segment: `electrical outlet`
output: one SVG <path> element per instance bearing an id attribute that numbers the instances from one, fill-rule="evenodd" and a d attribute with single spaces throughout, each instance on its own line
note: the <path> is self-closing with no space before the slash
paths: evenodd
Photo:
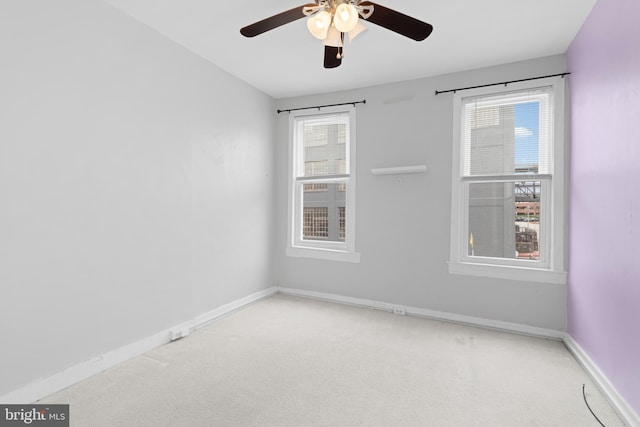
<path id="1" fill-rule="evenodd" d="M 405 309 L 403 306 L 394 306 L 393 309 L 393 313 L 399 315 L 404 315 L 406 314 Z"/>
<path id="2" fill-rule="evenodd" d="M 190 333 L 190 329 L 186 327 L 184 328 L 173 330 L 171 332 L 171 338 L 170 336 L 171 341 L 174 341 L 185 337 L 189 335 Z"/>

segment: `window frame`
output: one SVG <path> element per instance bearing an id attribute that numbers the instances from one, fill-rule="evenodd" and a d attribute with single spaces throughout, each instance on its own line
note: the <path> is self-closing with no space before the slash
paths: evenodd
<path id="1" fill-rule="evenodd" d="M 324 107 L 321 111 L 315 110 L 301 110 L 291 112 L 289 118 L 289 152 L 288 175 L 288 213 L 287 256 L 292 257 L 312 258 L 359 263 L 361 254 L 355 251 L 355 227 L 356 143 L 356 115 L 354 106 L 348 106 Z M 301 121 L 320 119 L 324 116 L 330 117 L 341 113 L 347 117 L 348 125 L 348 149 L 346 153 L 348 164 L 348 173 L 339 175 L 329 175 L 325 177 L 305 178 L 299 177 L 299 169 L 304 168 L 303 155 L 300 150 L 298 126 Z M 341 241 L 303 239 L 304 200 L 304 184 L 333 184 L 338 185 L 345 182 L 345 238 Z M 339 206 L 335 215 L 339 219 Z"/>
<path id="2" fill-rule="evenodd" d="M 565 133 L 565 79 L 558 77 L 515 83 L 503 88 L 487 87 L 474 89 L 453 94 L 453 117 L 454 121 L 452 159 L 452 184 L 449 274 L 457 274 L 535 282 L 566 284 L 567 274 L 565 270 L 566 188 L 566 169 L 565 156 L 567 139 Z M 465 177 L 465 141 L 463 137 L 465 122 L 463 107 L 465 99 L 477 97 L 491 97 L 532 90 L 550 87 L 551 97 L 549 105 L 553 130 L 551 145 L 552 155 L 547 173 L 502 176 L 504 182 L 529 181 L 541 181 L 541 216 L 540 223 L 546 225 L 541 227 L 539 241 L 545 246 L 544 254 L 539 261 L 517 259 L 470 256 L 468 252 L 469 203 L 468 188 L 472 183 L 500 181 L 496 176 L 485 177 L 481 176 Z"/>

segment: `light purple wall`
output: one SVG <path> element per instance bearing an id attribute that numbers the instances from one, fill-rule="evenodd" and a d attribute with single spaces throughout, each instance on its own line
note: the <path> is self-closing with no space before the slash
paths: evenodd
<path id="1" fill-rule="evenodd" d="M 640 0 L 599 0 L 588 19 L 567 52 L 571 102 L 570 247 L 568 311 L 568 329 L 570 334 L 597 365 L 636 413 L 640 414 L 640 79 Z"/>

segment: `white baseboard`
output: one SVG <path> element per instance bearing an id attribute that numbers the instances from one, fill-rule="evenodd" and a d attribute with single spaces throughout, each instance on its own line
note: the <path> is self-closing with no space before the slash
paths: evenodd
<path id="1" fill-rule="evenodd" d="M 268 297 L 277 293 L 277 287 L 273 287 L 257 292 L 238 300 L 232 302 L 213 310 L 198 316 L 191 322 L 192 324 L 193 330 L 203 327 L 214 321 L 227 316 L 231 314 L 235 311 L 253 303 Z"/>
<path id="2" fill-rule="evenodd" d="M 520 324 L 469 316 L 446 312 L 414 307 L 396 305 L 383 302 L 343 296 L 335 294 L 331 294 L 283 287 L 277 287 L 278 293 L 327 301 L 363 307 L 392 312 L 396 309 L 404 310 L 405 314 L 421 317 L 487 328 L 506 331 L 514 333 L 539 337 L 549 339 L 562 340 L 565 334 L 564 332 L 550 329 L 536 327 Z"/>
<path id="3" fill-rule="evenodd" d="M 640 427 L 640 418 L 619 393 L 604 374 L 574 339 L 569 334 L 565 334 L 563 340 L 566 346 L 578 362 L 591 378 L 608 400 L 623 420 L 628 427 Z"/>
<path id="4" fill-rule="evenodd" d="M 34 402 L 125 361 L 169 342 L 176 331 L 185 331 L 189 333 L 248 305 L 277 293 L 309 298 L 392 312 L 396 309 L 403 309 L 406 314 L 416 316 L 500 330 L 550 339 L 562 340 L 570 351 L 607 398 L 626 424 L 631 427 L 640 427 L 640 418 L 627 403 L 595 364 L 570 335 L 564 332 L 514 323 L 486 319 L 414 307 L 400 306 L 382 302 L 319 292 L 301 290 L 283 287 L 272 287 L 232 302 L 161 332 L 78 364 L 49 377 L 37 380 L 23 387 L 0 396 L 0 401 L 4 404 L 21 404 Z"/>
<path id="5" fill-rule="evenodd" d="M 562 341 L 587 373 L 597 385 L 626 424 L 630 427 L 640 427 L 640 420 L 638 416 L 611 384 L 607 378 L 573 339 L 570 335 L 565 332 L 514 323 L 485 319 L 481 318 L 419 308 L 402 306 L 381 302 L 312 291 L 308 291 L 282 287 L 277 287 L 278 293 L 356 306 L 365 307 L 392 312 L 396 309 L 404 309 L 406 314 L 438 320 L 442 320 L 469 325 L 500 330 L 515 333 Z"/>
<path id="6" fill-rule="evenodd" d="M 127 360 L 170 342 L 176 331 L 182 331 L 184 336 L 191 332 L 216 320 L 226 316 L 243 307 L 274 294 L 277 292 L 277 288 L 273 287 L 255 293 L 198 316 L 193 319 L 128 345 L 119 348 L 73 366 L 63 371 L 48 377 L 40 379 L 20 388 L 0 396 L 0 401 L 4 404 L 21 404 L 32 403 L 103 371 Z"/>

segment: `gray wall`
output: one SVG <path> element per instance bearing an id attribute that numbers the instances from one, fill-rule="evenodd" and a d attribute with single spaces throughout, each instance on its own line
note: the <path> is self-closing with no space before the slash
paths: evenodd
<path id="1" fill-rule="evenodd" d="M 282 109 L 361 100 L 366 98 L 367 104 L 357 106 L 357 185 L 356 248 L 362 255 L 360 264 L 286 257 L 288 118 L 286 112 L 278 116 L 277 185 L 278 202 L 277 277 L 282 286 L 417 307 L 559 330 L 566 328 L 566 286 L 560 285 L 449 275 L 447 263 L 449 255 L 453 116 L 452 96 L 447 94 L 435 96 L 433 91 L 557 73 L 565 71 L 565 57 L 561 55 L 536 60 L 424 79 L 330 94 L 278 100 L 277 107 Z M 428 174 L 404 175 L 404 184 L 398 186 L 394 176 L 375 176 L 370 173 L 370 168 L 411 165 L 428 164 Z"/>
<path id="2" fill-rule="evenodd" d="M 273 233 L 275 106 L 272 99 L 100 1 L 89 0 L 36 0 L 0 2 L 0 324 L 2 331 L 0 355 L 0 395 L 114 349 L 136 341 L 275 284 L 272 248 Z"/>
<path id="3" fill-rule="evenodd" d="M 33 1 L 0 3 L 0 286 L 0 323 L 3 333 L 0 355 L 0 395 L 150 335 L 275 284 L 557 329 L 565 329 L 565 286 L 454 276 L 448 274 L 452 124 L 451 95 L 433 96 L 433 90 L 559 72 L 565 69 L 563 56 L 421 80 L 277 102 L 98 0 Z M 288 116 L 275 114 L 275 109 L 364 99 L 368 104 L 358 106 L 358 144 L 357 247 L 363 262 L 356 264 L 285 257 L 286 224 Z M 400 166 L 427 163 L 429 173 L 404 176 L 404 185 L 397 185 L 393 176 L 372 176 L 371 167 Z"/>

